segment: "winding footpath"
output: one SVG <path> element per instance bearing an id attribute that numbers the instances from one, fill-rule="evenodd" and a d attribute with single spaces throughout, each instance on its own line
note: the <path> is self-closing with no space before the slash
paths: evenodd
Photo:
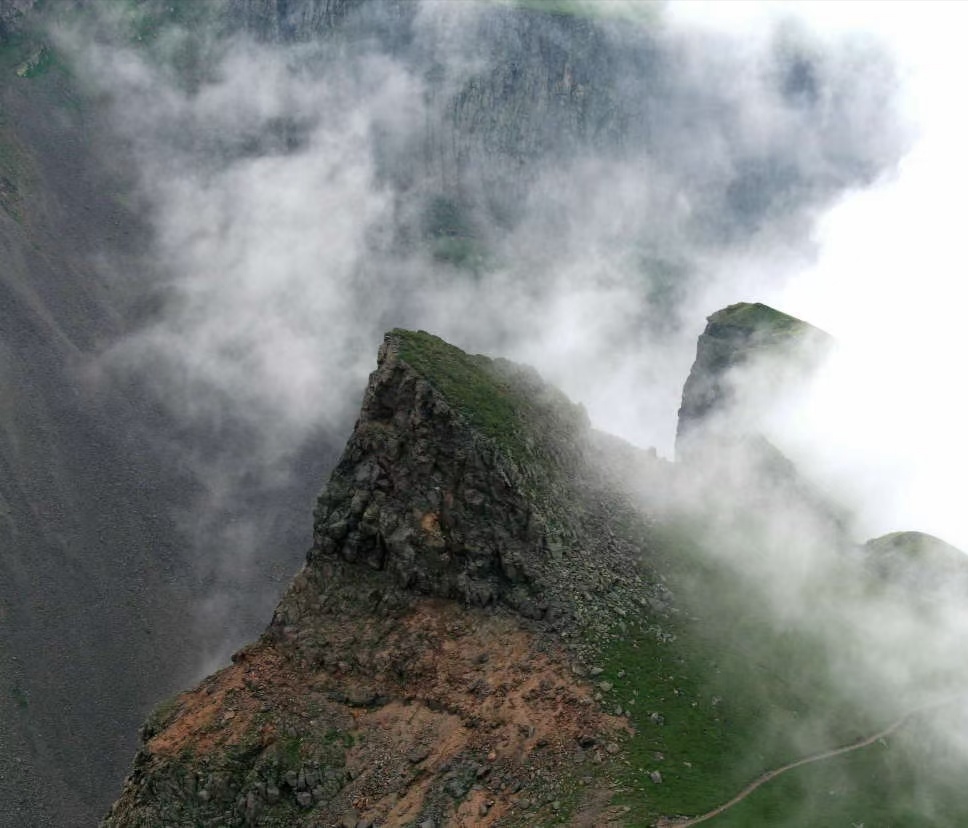
<path id="1" fill-rule="evenodd" d="M 847 745 L 810 755 L 777 768 L 766 771 L 749 784 L 730 800 L 701 815 L 693 817 L 662 817 L 655 824 L 655 828 L 687 828 L 717 817 L 746 798 L 765 783 L 789 771 L 805 765 L 842 755 L 869 746 L 893 733 L 918 714 L 950 704 L 957 700 L 965 698 L 962 694 L 955 697 L 924 705 L 909 711 L 883 730 Z"/>

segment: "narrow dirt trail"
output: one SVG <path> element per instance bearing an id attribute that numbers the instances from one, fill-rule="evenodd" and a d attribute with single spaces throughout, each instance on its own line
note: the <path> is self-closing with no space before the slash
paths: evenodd
<path id="1" fill-rule="evenodd" d="M 701 815 L 693 817 L 662 817 L 655 824 L 655 828 L 687 828 L 717 817 L 746 798 L 765 783 L 787 772 L 802 766 L 852 752 L 871 745 L 893 733 L 918 714 L 950 704 L 965 697 L 961 695 L 941 701 L 921 706 L 908 712 L 884 729 L 847 745 L 810 755 L 765 772 L 751 782 L 730 800 Z"/>

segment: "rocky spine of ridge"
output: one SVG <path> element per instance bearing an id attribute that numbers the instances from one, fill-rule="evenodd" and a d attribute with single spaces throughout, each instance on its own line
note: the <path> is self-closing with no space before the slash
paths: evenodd
<path id="1" fill-rule="evenodd" d="M 236 654 L 233 665 L 160 707 L 142 729 L 143 748 L 104 826 L 177 825 L 534 825 L 557 818 L 567 806 L 575 820 L 608 820 L 601 770 L 618 751 L 626 720 L 603 713 L 595 687 L 582 676 L 595 675 L 589 658 L 616 620 L 645 606 L 663 608 L 671 598 L 645 569 L 648 529 L 611 477 L 610 461 L 627 463 L 636 450 L 592 431 L 583 411 L 525 367 L 465 354 L 429 334 L 395 331 L 386 336 L 353 434 L 315 509 L 314 546 L 260 641 Z M 636 462 L 659 469 L 654 456 L 642 451 Z"/>

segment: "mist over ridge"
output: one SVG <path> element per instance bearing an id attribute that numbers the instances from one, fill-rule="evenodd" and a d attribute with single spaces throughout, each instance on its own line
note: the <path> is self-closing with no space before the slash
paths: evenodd
<path id="1" fill-rule="evenodd" d="M 0 244 L 9 251 L 12 291 L 52 334 L 33 374 L 57 376 L 62 355 L 68 380 L 49 389 L 63 423 L 75 423 L 75 397 L 87 416 L 137 409 L 100 424 L 124 449 L 94 451 L 67 429 L 47 453 L 23 450 L 6 422 L 0 460 L 57 470 L 61 441 L 78 443 L 78 468 L 120 467 L 112 493 L 135 504 L 90 579 L 100 600 L 122 604 L 134 622 L 124 643 L 174 631 L 152 648 L 117 643 L 115 662 L 130 664 L 125 716 L 156 691 L 139 662 L 179 649 L 164 693 L 216 668 L 263 627 L 311 541 L 308 511 L 352 428 L 381 337 L 394 327 L 430 331 L 462 349 L 529 365 L 586 409 L 595 428 L 658 450 L 663 507 L 693 526 L 715 572 L 748 590 L 755 617 L 779 636 L 811 635 L 809 655 L 876 719 L 933 682 L 958 683 L 948 659 L 967 633 L 958 578 L 902 612 L 895 609 L 921 590 L 886 587 L 872 596 L 849 585 L 880 556 L 886 578 L 919 583 L 907 561 L 961 554 L 909 530 L 924 530 L 964 549 L 956 483 L 959 461 L 959 382 L 949 360 L 924 360 L 922 345 L 956 355 L 959 306 L 946 286 L 961 259 L 954 219 L 934 221 L 926 182 L 958 154 L 923 141 L 906 60 L 890 37 L 813 22 L 808 9 L 764 13 L 734 27 L 671 5 L 612 2 L 447 2 L 443 0 L 142 1 L 36 5 L 34 45 L 15 28 L 35 4 L 0 0 L 0 51 L 9 86 L 25 101 L 53 75 L 54 119 L 17 123 L 27 106 L 0 109 Z M 784 361 L 766 358 L 729 377 L 751 395 L 737 417 L 763 428 L 768 447 L 688 473 L 671 461 L 682 393 L 707 316 L 739 302 L 763 302 L 831 332 L 839 342 L 810 387 L 791 397 L 779 393 Z M 45 736 L 58 760 L 43 765 L 84 809 L 107 797 L 50 728 Z M 49 523 L 81 583 L 100 541 L 63 531 L 60 517 Z M 4 390 L 30 385 L 13 366 L 30 343 L 11 322 L 0 367 Z M 24 597 L 9 615 L 0 590 L 0 620 L 28 617 L 44 582 L 10 566 Z M 104 156 L 104 186 L 83 153 L 73 175 L 62 134 Z M 928 744 L 963 756 L 960 727 L 932 729 Z M 826 723 L 790 727 L 791 741 L 810 751 L 826 731 Z M 16 667 L 8 707 L 42 702 Z M 68 232 L 44 212 L 76 184 Z M 134 730 L 101 728 L 125 763 Z M 40 243 L 61 233 L 48 262 L 34 273 L 20 266 L 48 255 Z M 65 669 L 55 692 L 69 701 L 75 674 Z M 95 320 L 87 327 L 63 311 L 74 302 Z M 15 472 L 0 497 L 3 510 L 20 484 Z M 943 300 L 930 312 L 914 281 Z M 601 437 L 604 446 L 641 458 L 616 438 Z M 38 415 L 30 435 L 58 432 Z M 9 403 L 23 424 L 19 391 Z M 54 294 L 75 275 L 69 298 Z M 41 779 L 28 763 L 16 773 Z"/>
<path id="2" fill-rule="evenodd" d="M 660 11 L 637 22 L 484 3 L 334 4 L 332 16 L 309 18 L 310 3 L 257 14 L 255 4 L 234 2 L 211 12 L 226 35 L 164 27 L 150 44 L 126 45 L 126 21 L 109 21 L 107 43 L 62 33 L 83 78 L 107 97 L 142 175 L 143 196 L 155 217 L 157 260 L 165 268 L 160 315 L 143 332 L 113 347 L 107 360 L 149 374 L 172 409 L 191 421 L 230 423 L 247 434 L 248 455 L 263 474 L 319 429 L 345 429 L 376 338 L 392 325 L 427 328 L 473 350 L 504 353 L 535 365 L 584 404 L 602 425 L 669 454 L 679 392 L 704 315 L 733 300 L 777 290 L 793 266 L 811 257 L 810 226 L 825 204 L 891 170 L 906 146 L 906 131 L 891 104 L 897 87 L 888 53 L 862 38 L 824 40 L 793 24 L 749 40 L 681 25 Z"/>

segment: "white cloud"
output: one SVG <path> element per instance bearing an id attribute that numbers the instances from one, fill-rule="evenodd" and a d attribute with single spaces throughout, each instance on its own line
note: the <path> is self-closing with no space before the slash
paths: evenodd
<path id="1" fill-rule="evenodd" d="M 844 346 L 799 413 L 794 429 L 799 458 L 817 472 L 852 492 L 863 516 L 862 527 L 872 535 L 904 527 L 932 532 L 968 550 L 968 522 L 959 498 L 968 461 L 968 439 L 964 426 L 968 405 L 968 383 L 963 367 L 963 315 L 968 297 L 968 255 L 964 241 L 962 201 L 968 188 L 968 108 L 959 85 L 968 66 L 960 36 L 968 22 L 968 10 L 960 4 L 808 4 L 800 12 L 811 21 L 869 30 L 885 38 L 897 54 L 903 69 L 902 104 L 916 125 L 918 140 L 893 175 L 871 189 L 848 194 L 821 219 L 816 234 L 819 256 L 813 265 L 797 274 L 775 300 L 781 307 L 832 332 Z"/>

